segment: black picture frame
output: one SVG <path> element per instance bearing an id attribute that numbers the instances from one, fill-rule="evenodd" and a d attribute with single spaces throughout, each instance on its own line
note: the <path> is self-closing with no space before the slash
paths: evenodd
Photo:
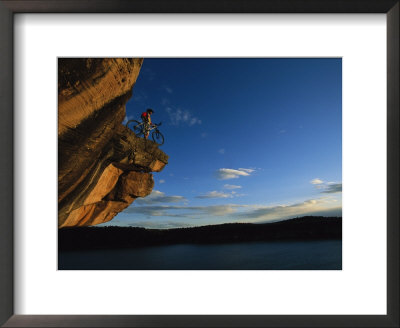
<path id="1" fill-rule="evenodd" d="M 90 1 L 58 0 L 40 0 L 36 1 L 0 0 L 0 61 L 1 65 L 0 82 L 0 151 L 0 323 L 6 327 L 399 327 L 399 152 L 399 7 L 399 0 L 233 0 L 94 0 Z M 87 315 L 14 315 L 13 280 L 13 207 L 19 205 L 13 202 L 14 166 L 13 157 L 14 153 L 13 74 L 13 22 L 15 13 L 385 13 L 387 17 L 387 315 L 258 315 L 254 316 L 194 315 L 119 315 L 115 316 Z"/>

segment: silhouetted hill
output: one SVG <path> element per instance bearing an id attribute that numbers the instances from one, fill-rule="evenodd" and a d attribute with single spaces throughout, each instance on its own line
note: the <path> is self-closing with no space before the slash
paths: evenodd
<path id="1" fill-rule="evenodd" d="M 185 243 L 206 244 L 247 242 L 266 241 L 299 240 L 313 240 L 342 239 L 342 217 L 303 217 L 272 223 L 257 224 L 245 223 L 234 223 L 187 228 L 165 229 L 148 229 L 136 227 L 77 227 L 60 229 L 58 233 L 59 250 L 107 249 L 118 248 L 127 248 Z"/>

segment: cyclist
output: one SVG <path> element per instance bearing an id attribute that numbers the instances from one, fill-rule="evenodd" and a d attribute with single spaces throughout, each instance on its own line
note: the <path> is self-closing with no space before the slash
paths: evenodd
<path id="1" fill-rule="evenodd" d="M 150 130 L 150 128 L 152 125 L 151 119 L 151 115 L 154 113 L 153 109 L 149 108 L 146 111 L 141 114 L 141 118 L 144 124 L 144 135 L 146 139 L 148 138 Z"/>

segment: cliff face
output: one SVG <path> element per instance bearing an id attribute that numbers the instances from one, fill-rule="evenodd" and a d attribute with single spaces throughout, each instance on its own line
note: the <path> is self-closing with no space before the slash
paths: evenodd
<path id="1" fill-rule="evenodd" d="M 150 194 L 154 185 L 152 173 L 161 171 L 167 163 L 169 157 L 159 149 L 155 143 L 136 137 L 132 131 L 122 125 L 125 114 L 125 104 L 132 94 L 132 88 L 138 76 L 143 59 L 59 59 L 58 76 L 58 227 L 93 225 L 109 221 L 117 214 L 128 206 L 138 197 L 144 197 Z"/>

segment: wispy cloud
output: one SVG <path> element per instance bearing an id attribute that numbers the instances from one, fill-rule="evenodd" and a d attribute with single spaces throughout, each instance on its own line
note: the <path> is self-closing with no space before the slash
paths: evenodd
<path id="1" fill-rule="evenodd" d="M 169 116 L 171 124 L 177 126 L 183 124 L 187 125 L 192 126 L 196 124 L 201 124 L 202 122 L 201 120 L 191 114 L 189 111 L 178 108 L 176 109 L 171 107 L 167 107 L 166 110 Z"/>
<path id="2" fill-rule="evenodd" d="M 336 215 L 341 215 L 341 207 L 337 207 L 336 204 L 334 208 L 331 201 L 324 198 L 319 198 L 317 199 L 313 199 L 307 200 L 303 202 L 292 204 L 286 204 L 270 206 L 258 206 L 255 208 L 235 214 L 235 217 L 239 219 L 249 220 L 253 222 L 268 221 L 285 219 L 305 215 L 322 215 L 320 214 L 328 210 L 332 212 L 337 213 Z"/>
<path id="3" fill-rule="evenodd" d="M 221 149 L 220 150 L 219 148 L 218 153 L 223 154 L 225 154 L 225 149 L 223 148 Z"/>
<path id="4" fill-rule="evenodd" d="M 143 198 L 139 198 L 133 203 L 140 204 L 146 204 L 165 203 L 170 203 L 186 201 L 186 198 L 182 196 L 168 196 L 164 193 L 157 190 L 153 190 L 151 194 L 148 196 Z"/>
<path id="5" fill-rule="evenodd" d="M 251 222 L 255 223 L 262 222 L 272 222 L 305 215 L 338 216 L 342 215 L 341 207 L 330 207 L 324 208 L 318 205 L 318 200 L 315 202 L 310 202 L 307 209 L 298 204 L 299 211 L 292 210 L 291 215 L 285 206 L 274 210 L 272 206 L 268 209 L 246 205 L 227 204 L 229 205 L 195 207 L 173 206 L 138 206 L 129 208 L 129 214 L 123 219 L 115 219 L 104 224 L 102 226 L 114 225 L 131 226 L 159 229 L 165 229 L 196 226 L 207 224 L 215 224 L 229 222 Z M 212 222 L 208 221 L 211 217 L 215 220 Z M 296 207 L 292 205 L 292 209 Z M 170 217 L 170 219 L 163 218 Z"/>
<path id="6" fill-rule="evenodd" d="M 244 171 L 248 173 L 251 173 L 255 171 L 255 169 L 249 168 L 239 168 L 239 170 Z"/>
<path id="7" fill-rule="evenodd" d="M 120 226 L 127 227 L 125 226 L 134 227 L 138 227 L 150 229 L 165 229 L 182 228 L 191 227 L 195 226 L 196 221 L 186 222 L 182 219 L 168 220 L 157 219 L 159 220 L 153 220 L 149 218 L 144 220 L 137 219 L 133 220 L 124 218 L 126 219 L 114 219 L 105 223 L 98 225 L 99 226 Z"/>
<path id="8" fill-rule="evenodd" d="M 225 184 L 224 187 L 226 189 L 239 189 L 243 187 L 239 185 Z"/>
<path id="9" fill-rule="evenodd" d="M 215 174 L 217 178 L 217 179 L 222 180 L 233 179 L 238 178 L 241 176 L 250 176 L 250 174 L 256 170 L 252 169 L 242 168 L 237 169 L 221 168 L 216 171 Z"/>
<path id="10" fill-rule="evenodd" d="M 201 133 L 201 138 L 205 138 L 209 135 L 205 132 Z"/>
<path id="11" fill-rule="evenodd" d="M 323 189 L 322 193 L 337 193 L 342 192 L 342 183 L 328 183 L 324 189 Z"/>
<path id="12" fill-rule="evenodd" d="M 311 179 L 310 183 L 316 185 L 324 183 L 323 182 L 321 179 L 317 178 L 316 178 L 312 180 Z"/>
<path id="13" fill-rule="evenodd" d="M 194 225 L 189 223 L 178 221 L 159 221 L 147 220 L 144 220 L 140 221 L 136 221 L 133 223 L 129 224 L 129 226 L 136 227 L 140 227 L 150 229 L 167 229 L 180 228 L 193 227 Z"/>
<path id="14" fill-rule="evenodd" d="M 136 206 L 132 205 L 125 210 L 124 213 L 143 215 L 148 217 L 155 216 L 162 216 L 171 217 L 192 219 L 196 219 L 213 216 L 223 216 L 231 214 L 236 212 L 237 208 L 242 207 L 242 205 L 230 204 L 226 204 L 224 205 L 200 206 L 188 206 L 166 205 L 158 205 L 140 206 Z"/>
<path id="15" fill-rule="evenodd" d="M 128 215 L 133 219 L 143 217 L 152 218 L 170 217 L 183 222 L 188 223 L 193 220 L 201 220 L 203 219 L 216 224 L 219 222 L 258 222 L 277 221 L 305 215 L 318 215 L 341 216 L 341 205 L 328 197 L 321 197 L 316 199 L 311 199 L 296 203 L 290 204 L 284 204 L 265 206 L 267 205 L 247 205 L 231 204 L 204 206 L 157 205 L 137 206 L 133 204 L 123 212 Z"/>
<path id="16" fill-rule="evenodd" d="M 162 179 L 160 180 L 159 181 L 160 185 L 161 184 L 165 183 L 165 181 L 166 180 Z"/>
<path id="17" fill-rule="evenodd" d="M 229 215 L 235 212 L 236 212 L 237 208 L 242 207 L 242 205 L 230 204 L 226 204 L 228 205 L 216 205 L 212 206 L 198 207 L 197 209 L 204 213 L 208 215 L 222 216 Z"/>
<path id="18" fill-rule="evenodd" d="M 317 178 L 310 181 L 311 184 L 315 185 L 316 188 L 320 190 L 321 193 L 338 193 L 342 192 L 342 183 L 334 182 L 325 182 L 322 180 L 318 178 Z"/>
<path id="19" fill-rule="evenodd" d="M 136 101 L 141 102 L 146 101 L 148 97 L 146 93 L 142 91 L 137 91 L 133 93 L 133 99 Z"/>
<path id="20" fill-rule="evenodd" d="M 145 68 L 141 69 L 140 75 L 144 77 L 149 81 L 153 81 L 156 76 L 156 73 L 152 70 L 149 68 Z"/>
<path id="21" fill-rule="evenodd" d="M 173 93 L 173 89 L 167 86 L 164 86 L 164 89 L 167 93 L 172 94 Z"/>
<path id="22" fill-rule="evenodd" d="M 160 205 L 139 206 L 137 206 L 134 201 L 134 203 L 130 206 L 124 210 L 124 213 L 134 214 L 138 214 L 143 215 L 148 217 L 155 216 L 166 216 L 166 210 L 170 209 L 175 207 L 176 206 Z M 137 200 L 136 203 L 138 203 Z"/>
<path id="23" fill-rule="evenodd" d="M 221 192 L 215 191 L 211 191 L 203 195 L 196 196 L 196 198 L 204 199 L 217 198 L 232 198 L 234 194 Z"/>

